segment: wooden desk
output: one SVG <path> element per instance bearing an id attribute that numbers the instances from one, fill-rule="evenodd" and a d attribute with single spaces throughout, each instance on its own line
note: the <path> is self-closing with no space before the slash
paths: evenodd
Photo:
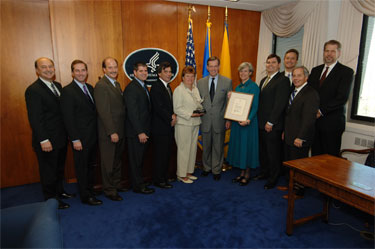
<path id="1" fill-rule="evenodd" d="M 320 155 L 307 158 L 287 161 L 282 164 L 290 168 L 290 174 L 288 198 L 287 220 L 286 233 L 292 235 L 294 225 L 299 225 L 311 220 L 318 218 L 322 218 L 328 222 L 329 197 L 336 199 L 372 215 L 375 215 L 375 169 L 367 166 L 340 158 L 328 155 Z M 294 196 L 293 191 L 294 181 L 315 189 L 327 196 L 322 212 L 308 217 L 294 220 Z"/>

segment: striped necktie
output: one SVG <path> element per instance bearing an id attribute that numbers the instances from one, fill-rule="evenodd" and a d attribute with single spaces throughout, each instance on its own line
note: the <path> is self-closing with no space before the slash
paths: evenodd
<path id="1" fill-rule="evenodd" d="M 266 80 L 262 86 L 261 90 L 263 90 L 270 80 L 270 78 L 268 75 Z"/>
<path id="2" fill-rule="evenodd" d="M 289 107 L 291 105 L 294 99 L 297 92 L 297 90 L 294 90 L 291 94 L 289 100 Z"/>

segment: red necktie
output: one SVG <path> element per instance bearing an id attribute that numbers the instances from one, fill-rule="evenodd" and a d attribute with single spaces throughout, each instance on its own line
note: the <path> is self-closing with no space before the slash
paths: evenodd
<path id="1" fill-rule="evenodd" d="M 319 84 L 320 82 L 319 86 L 321 87 L 323 82 L 326 78 L 328 71 L 329 67 L 326 67 L 326 69 L 321 78 Z"/>

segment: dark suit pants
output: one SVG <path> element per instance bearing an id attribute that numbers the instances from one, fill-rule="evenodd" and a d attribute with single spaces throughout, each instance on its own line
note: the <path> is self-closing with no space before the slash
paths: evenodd
<path id="1" fill-rule="evenodd" d="M 323 154 L 328 154 L 339 157 L 340 148 L 341 148 L 342 135 L 344 131 L 343 129 L 333 130 L 322 130 L 318 128 L 316 128 L 314 139 L 312 147 L 312 154 L 313 156 Z"/>
<path id="2" fill-rule="evenodd" d="M 43 193 L 45 200 L 52 198 L 55 198 L 64 191 L 63 186 L 65 161 L 66 157 L 67 147 L 65 146 L 61 148 L 55 148 L 50 152 L 43 152 L 40 146 L 35 148 L 35 150 L 39 165 L 39 171 L 42 188 Z"/>
<path id="3" fill-rule="evenodd" d="M 264 130 L 262 128 L 259 132 L 259 148 L 260 154 L 261 174 L 268 176 L 268 183 L 276 184 L 280 173 L 281 167 L 281 157 L 283 149 L 282 146 L 282 142 L 281 137 L 282 131 L 274 130 L 268 133 Z"/>
<path id="4" fill-rule="evenodd" d="M 73 149 L 73 154 L 75 169 L 78 185 L 79 193 L 82 201 L 93 195 L 91 192 L 93 190 L 94 172 L 94 167 L 96 163 L 96 144 L 91 145 L 83 145 L 83 150 L 79 151 Z"/>
<path id="5" fill-rule="evenodd" d="M 140 190 L 144 187 L 143 176 L 142 172 L 143 168 L 144 155 L 148 146 L 148 141 L 144 144 L 140 143 L 138 137 L 127 137 L 128 152 L 130 175 L 131 175 L 131 179 L 133 190 Z"/>
<path id="6" fill-rule="evenodd" d="M 119 139 L 118 143 L 112 143 L 109 137 L 108 139 L 99 139 L 99 145 L 101 160 L 101 167 L 103 186 L 103 191 L 105 195 L 113 195 L 117 193 L 116 189 L 121 187 L 120 182 L 121 182 L 121 178 L 122 160 L 124 148 L 124 139 Z"/>
<path id="7" fill-rule="evenodd" d="M 168 178 L 168 170 L 170 162 L 173 133 L 169 133 L 171 134 L 163 136 L 155 135 L 153 137 L 154 155 L 153 178 L 153 182 L 156 183 L 160 183 L 167 182 Z"/>

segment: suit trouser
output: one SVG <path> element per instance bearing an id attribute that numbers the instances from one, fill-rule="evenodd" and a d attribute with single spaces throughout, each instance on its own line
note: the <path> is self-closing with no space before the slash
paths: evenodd
<path id="1" fill-rule="evenodd" d="M 186 177 L 188 173 L 190 174 L 194 173 L 194 169 L 196 160 L 196 156 L 198 136 L 199 126 L 191 126 L 176 124 L 175 129 L 175 138 L 177 146 L 177 176 L 182 177 Z"/>
<path id="2" fill-rule="evenodd" d="M 220 174 L 221 172 L 224 159 L 224 149 L 225 131 L 218 133 L 214 132 L 212 128 L 210 132 L 202 132 L 202 143 L 203 151 L 202 156 L 203 166 L 203 170 L 207 172 L 212 171 L 213 174 Z"/>
<path id="3" fill-rule="evenodd" d="M 133 190 L 140 190 L 144 187 L 143 176 L 143 172 L 142 174 L 143 167 L 144 155 L 147 149 L 149 142 L 147 142 L 144 144 L 140 143 L 139 140 L 138 136 L 136 137 L 127 137 L 128 156 L 129 162 L 129 167 L 131 179 Z"/>
<path id="4" fill-rule="evenodd" d="M 124 139 L 119 139 L 118 143 L 112 143 L 109 137 L 105 139 L 99 139 L 99 145 L 101 160 L 101 167 L 103 186 L 103 191 L 105 195 L 112 195 L 117 193 L 117 188 L 121 188 L 121 177 L 122 161 L 124 146 Z"/>
<path id="5" fill-rule="evenodd" d="M 162 136 L 160 135 L 153 135 L 154 154 L 153 177 L 153 182 L 156 183 L 160 183 L 167 182 L 168 178 L 168 170 L 170 161 L 171 153 L 172 141 L 173 137 L 173 133 L 171 132 L 170 134 Z"/>
<path id="6" fill-rule="evenodd" d="M 78 187 L 81 200 L 84 200 L 92 196 L 91 192 L 93 188 L 94 174 L 94 167 L 96 163 L 96 144 L 91 145 L 83 145 L 83 150 L 79 151 L 73 149 L 73 155 L 76 175 L 77 177 Z"/>
<path id="7" fill-rule="evenodd" d="M 312 147 L 312 154 L 313 156 L 323 154 L 328 154 L 339 157 L 340 148 L 341 148 L 342 135 L 344 131 L 343 129 L 333 130 L 322 130 L 317 127 L 315 131 L 313 144 Z"/>
<path id="8" fill-rule="evenodd" d="M 283 150 L 281 137 L 282 131 L 273 130 L 269 133 L 262 129 L 259 129 L 259 140 L 260 162 L 260 166 L 261 174 L 268 176 L 268 183 L 276 184 L 280 173 L 281 167 L 281 155 Z"/>
<path id="9" fill-rule="evenodd" d="M 45 199 L 46 200 L 50 198 L 55 198 L 65 190 L 63 188 L 64 172 L 66 155 L 67 149 L 66 145 L 61 148 L 55 148 L 50 152 L 42 152 L 40 145 L 34 148 L 36 153 L 39 165 L 39 171 L 43 194 Z"/>

